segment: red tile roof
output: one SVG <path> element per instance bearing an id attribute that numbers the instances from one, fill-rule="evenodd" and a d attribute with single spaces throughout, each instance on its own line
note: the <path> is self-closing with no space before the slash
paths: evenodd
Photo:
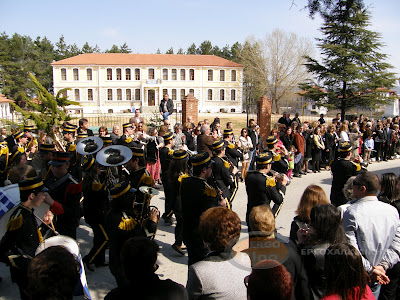
<path id="1" fill-rule="evenodd" d="M 6 98 L 4 94 L 0 94 L 0 103 L 8 103 L 6 102 L 10 103 L 14 103 L 16 101 L 11 100 Z"/>
<path id="2" fill-rule="evenodd" d="M 98 54 L 83 54 L 51 63 L 52 66 L 67 65 L 150 65 L 173 66 L 207 66 L 230 67 L 244 68 L 244 66 L 242 65 L 214 55 L 185 55 L 163 54 L 133 54 L 111 53 L 104 53 Z"/>

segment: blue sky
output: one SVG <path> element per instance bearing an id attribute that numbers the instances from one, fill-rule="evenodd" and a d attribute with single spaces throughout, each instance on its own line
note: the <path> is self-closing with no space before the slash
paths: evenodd
<path id="1" fill-rule="evenodd" d="M 121 45 L 126 42 L 134 53 L 155 53 L 159 47 L 163 53 L 172 46 L 176 52 L 180 46 L 185 50 L 193 41 L 198 45 L 205 40 L 210 40 L 212 44 L 222 47 L 227 44 L 231 45 L 237 41 L 242 43 L 250 35 L 261 38 L 274 29 L 279 28 L 287 32 L 292 32 L 312 40 L 319 35 L 320 20 L 308 18 L 307 11 L 302 9 L 307 1 L 303 0 L 289 0 L 253 0 L 247 1 L 229 0 L 154 0 L 150 1 L 122 0 L 107 1 L 79 0 L 60 1 L 39 0 L 35 1 L 17 0 L 1 0 L 0 32 L 4 31 L 9 35 L 16 33 L 33 37 L 45 36 L 55 43 L 62 34 L 69 45 L 75 43 L 80 47 L 87 41 L 91 45 L 97 44 L 103 51 L 114 44 Z M 400 20 L 398 16 L 400 11 L 400 0 L 365 0 L 372 14 L 372 29 L 381 33 L 385 47 L 380 51 L 391 56 L 388 62 L 395 67 L 394 71 L 400 74 Z"/>

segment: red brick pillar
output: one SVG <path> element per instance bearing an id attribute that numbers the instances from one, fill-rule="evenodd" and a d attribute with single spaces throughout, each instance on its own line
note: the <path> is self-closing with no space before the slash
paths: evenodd
<path id="1" fill-rule="evenodd" d="M 267 96 L 264 95 L 264 96 L 260 98 L 257 102 L 257 123 L 260 127 L 260 134 L 262 138 L 262 142 L 264 143 L 266 139 L 266 137 L 270 135 L 271 129 L 271 100 L 269 100 Z"/>
<path id="2" fill-rule="evenodd" d="M 192 117 L 192 122 L 197 125 L 198 123 L 198 99 L 195 98 L 192 94 L 188 94 L 182 101 L 182 124 L 186 123 L 188 115 Z"/>

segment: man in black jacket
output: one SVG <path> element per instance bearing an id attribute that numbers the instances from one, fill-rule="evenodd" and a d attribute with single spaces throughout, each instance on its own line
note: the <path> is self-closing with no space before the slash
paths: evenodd
<path id="1" fill-rule="evenodd" d="M 255 169 L 253 167 L 255 158 L 257 154 L 258 144 L 258 135 L 256 131 L 256 125 L 257 125 L 254 119 L 250 119 L 249 121 L 249 125 L 247 129 L 248 131 L 248 135 L 250 138 L 252 142 L 253 148 L 250 149 L 249 155 L 250 159 L 249 170 Z"/>
<path id="2" fill-rule="evenodd" d="M 79 127 L 77 131 L 78 134 L 87 133 L 88 136 L 94 136 L 93 131 L 90 129 L 88 129 L 88 120 L 84 118 L 83 118 L 79 120 Z"/>
<path id="3" fill-rule="evenodd" d="M 168 120 L 168 116 L 172 114 L 173 113 L 174 105 L 172 100 L 170 99 L 168 94 L 165 94 L 163 99 L 162 99 L 160 103 L 159 110 L 162 116 L 163 116 L 163 121 Z"/>

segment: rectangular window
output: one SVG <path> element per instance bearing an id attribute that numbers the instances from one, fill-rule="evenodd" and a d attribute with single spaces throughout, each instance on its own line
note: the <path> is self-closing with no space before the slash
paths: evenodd
<path id="1" fill-rule="evenodd" d="M 140 100 L 140 89 L 135 89 L 135 100 Z"/>
<path id="2" fill-rule="evenodd" d="M 172 89 L 171 93 L 172 91 L 172 98 L 170 99 L 175 100 L 177 99 L 177 94 L 176 89 Z"/>
<path id="3" fill-rule="evenodd" d="M 194 95 L 194 89 L 189 89 L 189 94 Z"/>
<path id="4" fill-rule="evenodd" d="M 108 89 L 107 92 L 107 99 L 111 101 L 112 99 L 113 101 L 113 96 L 112 89 Z"/>
<path id="5" fill-rule="evenodd" d="M 231 81 L 236 81 L 236 70 L 232 70 L 231 73 Z"/>
<path id="6" fill-rule="evenodd" d="M 119 68 L 117 69 L 116 70 L 116 79 L 118 80 L 122 80 L 122 72 L 120 68 Z"/>
<path id="7" fill-rule="evenodd" d="M 194 69 L 190 69 L 189 72 L 189 80 L 194 81 L 194 75 L 195 77 Z"/>
<path id="8" fill-rule="evenodd" d="M 236 99 L 236 90 L 232 89 L 231 92 L 231 101 L 235 101 Z"/>
<path id="9" fill-rule="evenodd" d="M 212 94 L 212 89 L 209 89 L 208 92 L 208 100 L 212 100 L 213 95 Z"/>
<path id="10" fill-rule="evenodd" d="M 220 70 L 220 81 L 225 81 L 225 70 Z"/>
<path id="11" fill-rule="evenodd" d="M 67 80 L 67 78 L 66 69 L 64 68 L 62 69 L 61 70 L 61 80 L 63 80 L 63 81 Z"/>
<path id="12" fill-rule="evenodd" d="M 107 70 L 107 80 L 112 80 L 112 70 L 113 69 L 109 68 Z"/>
<path id="13" fill-rule="evenodd" d="M 136 68 L 135 71 L 135 80 L 140 80 L 140 69 Z"/>
<path id="14" fill-rule="evenodd" d="M 222 88 L 220 91 L 220 100 L 225 100 L 225 92 Z"/>
<path id="15" fill-rule="evenodd" d="M 92 89 L 88 89 L 88 101 L 92 101 L 93 99 L 93 90 Z"/>
<path id="16" fill-rule="evenodd" d="M 173 80 L 177 80 L 177 70 L 176 69 L 172 69 L 171 72 L 172 81 Z"/>
<path id="17" fill-rule="evenodd" d="M 168 80 L 168 69 L 163 69 L 163 80 Z"/>
<path id="18" fill-rule="evenodd" d="M 74 91 L 75 101 L 79 101 L 80 99 L 80 94 L 79 89 L 75 89 Z"/>
<path id="19" fill-rule="evenodd" d="M 126 80 L 131 80 L 131 68 L 130 70 L 129 68 L 125 70 L 126 74 Z"/>
<path id="20" fill-rule="evenodd" d="M 80 80 L 79 79 L 79 70 L 75 68 L 74 70 L 73 68 L 73 79 L 76 81 Z"/>
<path id="21" fill-rule="evenodd" d="M 131 100 L 131 89 L 126 89 L 126 100 Z"/>
<path id="22" fill-rule="evenodd" d="M 182 81 L 186 80 L 186 70 L 185 69 L 181 69 L 180 72 L 180 80 L 184 80 Z"/>
<path id="23" fill-rule="evenodd" d="M 150 69 L 148 69 L 148 79 L 150 79 L 151 80 L 155 78 L 154 69 L 152 68 Z"/>
<path id="24" fill-rule="evenodd" d="M 61 94 L 61 95 L 63 98 L 67 98 L 67 92 L 65 89 Z"/>
<path id="25" fill-rule="evenodd" d="M 122 90 L 121 89 L 117 89 L 117 100 L 122 100 Z"/>
<path id="26" fill-rule="evenodd" d="M 181 98 L 181 101 L 185 99 L 185 89 L 181 89 L 180 92 L 181 96 L 180 94 Z"/>
<path id="27" fill-rule="evenodd" d="M 208 81 L 213 81 L 213 70 L 208 70 Z"/>
<path id="28" fill-rule="evenodd" d="M 168 94 L 168 90 L 167 89 L 163 89 L 163 93 L 162 96 L 163 98 L 165 94 Z"/>
<path id="29" fill-rule="evenodd" d="M 88 81 L 92 81 L 92 69 L 87 69 L 87 79 Z"/>

